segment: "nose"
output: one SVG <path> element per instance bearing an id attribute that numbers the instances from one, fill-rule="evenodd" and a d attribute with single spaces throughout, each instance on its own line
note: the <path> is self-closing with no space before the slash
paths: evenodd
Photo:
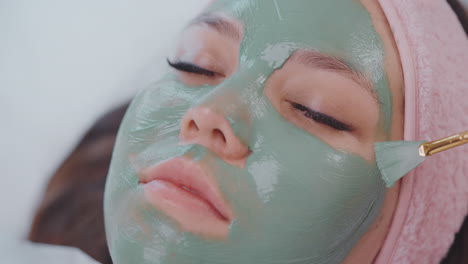
<path id="1" fill-rule="evenodd" d="M 211 108 L 200 106 L 187 111 L 181 122 L 181 129 L 179 137 L 181 141 L 185 143 L 202 145 L 216 154 L 226 162 L 236 166 L 243 167 L 250 152 L 249 148 L 236 136 L 229 121 L 225 117 L 223 114 L 214 112 Z"/>

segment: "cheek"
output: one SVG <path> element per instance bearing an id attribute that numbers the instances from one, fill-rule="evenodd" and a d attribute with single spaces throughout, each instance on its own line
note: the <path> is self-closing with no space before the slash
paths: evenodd
<path id="1" fill-rule="evenodd" d="M 191 87 L 183 85 L 176 81 L 163 81 L 147 88 L 135 97 L 123 123 L 120 130 L 126 133 L 128 137 L 127 141 L 122 142 L 128 145 L 128 152 L 136 157 L 146 157 L 145 160 L 149 160 L 152 155 L 157 157 L 161 156 L 165 148 L 159 147 L 155 149 L 155 143 L 162 142 L 168 146 L 177 144 L 180 127 L 180 121 L 191 105 L 200 95 L 203 89 L 196 90 Z M 145 151 L 153 152 L 151 155 Z M 132 161 L 139 163 L 136 159 Z"/>
<path id="2" fill-rule="evenodd" d="M 376 171 L 375 163 L 367 161 L 360 155 L 345 151 L 337 150 L 323 141 L 319 138 L 311 134 L 283 119 L 277 112 L 270 108 L 265 116 L 260 119 L 254 120 L 255 129 L 253 154 L 258 153 L 249 161 L 254 162 L 257 160 L 269 158 L 271 165 L 275 163 L 279 170 L 283 171 L 286 176 L 283 178 L 302 178 L 302 181 L 309 181 L 312 185 L 323 180 L 328 185 L 328 180 L 334 179 L 342 182 L 343 185 L 355 185 L 360 183 L 364 186 L 368 184 L 377 184 L 381 178 L 374 178 Z"/>
<path id="3" fill-rule="evenodd" d="M 375 138 L 374 136 L 368 139 L 369 140 L 362 141 L 355 137 L 350 135 L 344 135 L 332 141 L 327 140 L 326 142 L 330 144 L 335 149 L 347 152 L 352 153 L 359 156 L 365 160 L 372 163 L 375 159 L 374 144 Z"/>
<path id="4" fill-rule="evenodd" d="M 265 231 L 288 237 L 287 231 L 291 229 L 301 230 L 301 237 L 312 238 L 322 237 L 321 244 L 330 245 L 338 241 L 343 241 L 355 235 L 358 230 L 367 228 L 367 221 L 371 220 L 378 211 L 384 191 L 384 187 L 376 169 L 375 165 L 354 154 L 337 151 L 317 138 L 282 120 L 280 116 L 273 113 L 262 119 L 254 121 L 257 127 L 255 138 L 256 142 L 252 156 L 249 160 L 247 169 L 254 182 L 258 197 L 264 205 L 258 211 L 266 226 L 276 227 L 274 231 L 270 230 Z"/>

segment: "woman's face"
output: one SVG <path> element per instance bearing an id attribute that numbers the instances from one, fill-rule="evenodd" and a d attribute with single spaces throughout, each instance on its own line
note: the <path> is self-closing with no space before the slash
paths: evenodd
<path id="1" fill-rule="evenodd" d="M 328 1 L 217 0 L 183 32 L 175 54 L 168 59 L 170 70 L 163 79 L 139 93 L 134 100 L 121 126 L 106 187 L 105 205 L 106 229 L 111 253 L 116 263 L 335 263 L 344 259 L 373 222 L 384 202 L 385 190 L 374 160 L 373 142 L 390 139 L 392 127 L 392 95 L 384 63 L 385 53 L 384 44 L 374 28 L 370 15 L 362 5 L 354 1 Z"/>

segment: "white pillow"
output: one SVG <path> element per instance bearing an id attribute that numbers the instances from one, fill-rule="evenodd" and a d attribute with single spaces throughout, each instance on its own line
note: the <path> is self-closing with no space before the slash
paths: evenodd
<path id="1" fill-rule="evenodd" d="M 155 0 L 104 0 L 100 1 L 90 0 L 41 0 L 7 0 L 0 2 L 0 169 L 1 176 L 0 201 L 0 236 L 8 235 L 18 238 L 25 238 L 29 229 L 34 210 L 41 198 L 43 190 L 48 179 L 95 119 L 106 111 L 131 97 L 139 89 L 158 77 L 165 64 L 165 56 L 175 37 L 185 24 L 205 6 L 208 0 L 173 0 L 169 1 Z"/>
<path id="2" fill-rule="evenodd" d="M 34 243 L 27 241 L 20 241 L 14 238 L 2 237 L 0 239 L 0 263 L 19 264 L 44 263 L 51 264 L 98 264 L 98 262 L 85 254 L 80 250 L 76 248 L 61 246 L 57 246 Z"/>

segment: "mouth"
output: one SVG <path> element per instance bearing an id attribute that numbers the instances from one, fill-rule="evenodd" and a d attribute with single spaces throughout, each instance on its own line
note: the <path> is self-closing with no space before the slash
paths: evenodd
<path id="1" fill-rule="evenodd" d="M 147 169 L 142 170 L 139 175 L 140 183 L 143 187 L 146 200 L 157 209 L 163 212 L 170 218 L 177 222 L 182 231 L 190 232 L 196 234 L 213 238 L 226 238 L 229 232 L 229 226 L 233 218 L 232 211 L 223 197 L 217 184 L 211 176 L 207 173 L 195 162 L 187 158 L 181 157 L 163 162 Z"/>

